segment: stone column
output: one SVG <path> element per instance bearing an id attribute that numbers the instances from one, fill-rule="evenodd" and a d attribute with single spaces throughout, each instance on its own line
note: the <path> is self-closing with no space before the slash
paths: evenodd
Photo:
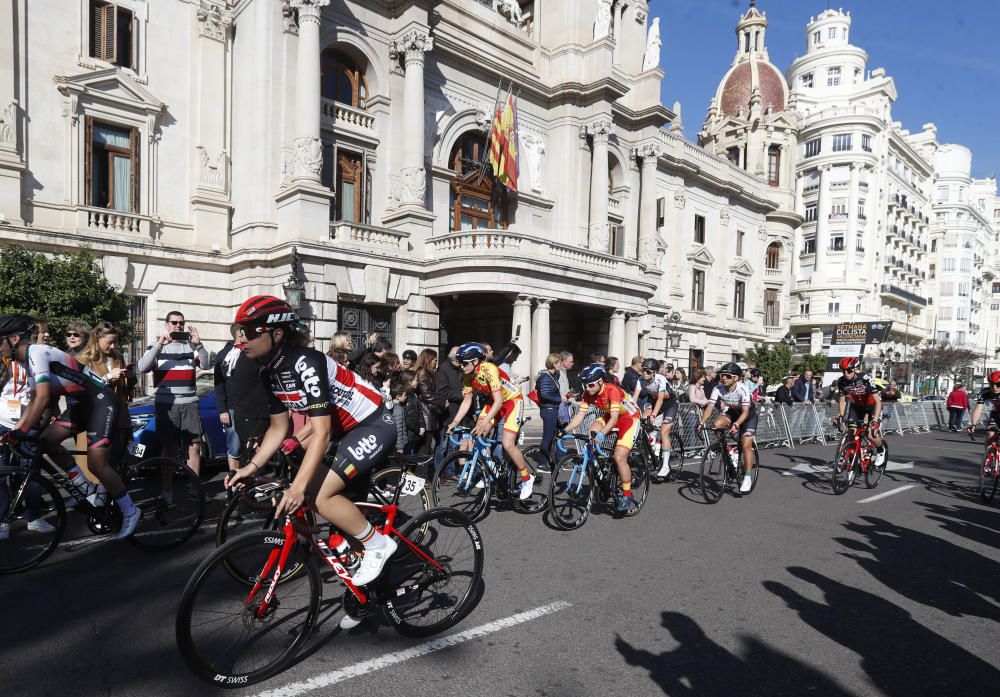
<path id="1" fill-rule="evenodd" d="M 16 53 L 24 48 L 23 43 L 24 37 L 19 36 L 19 23 L 15 22 L 14 9 L 15 1 L 5 0 L 0 3 L 0 215 L 10 222 L 21 222 L 21 197 L 22 173 L 25 168 L 20 155 L 20 106 L 18 102 L 16 85 L 18 80 Z"/>
<path id="2" fill-rule="evenodd" d="M 656 222 L 656 207 L 657 193 L 656 184 L 657 162 L 661 149 L 660 142 L 650 142 L 636 149 L 637 157 L 641 158 L 641 169 L 639 219 L 638 231 L 639 245 L 639 256 L 638 261 L 645 264 L 649 270 L 655 268 L 657 257 Z"/>
<path id="3" fill-rule="evenodd" d="M 522 350 L 521 354 L 512 366 L 513 371 L 520 377 L 528 376 L 531 368 L 532 326 L 532 298 L 525 295 L 518 295 L 513 306 L 512 331 L 511 336 L 518 336 L 517 345 Z"/>
<path id="4" fill-rule="evenodd" d="M 845 234 L 846 263 L 845 272 L 845 279 L 849 279 L 855 276 L 854 263 L 856 255 L 856 241 L 861 235 L 857 210 L 858 206 L 859 164 L 851 162 L 849 166 L 850 170 L 848 197 L 848 211 L 847 226 Z"/>
<path id="5" fill-rule="evenodd" d="M 590 125 L 587 130 L 593 141 L 589 218 L 589 249 L 606 254 L 609 253 L 610 235 L 608 221 L 609 176 L 608 140 L 615 126 L 609 117 L 603 117 Z"/>
<path id="6" fill-rule="evenodd" d="M 609 334 L 607 355 L 611 355 L 622 358 L 625 351 L 626 314 L 624 310 L 614 310 L 611 315 L 609 325 Z"/>
<path id="7" fill-rule="evenodd" d="M 321 97 L 319 87 L 321 79 L 320 60 L 320 21 L 322 8 L 330 4 L 330 0 L 291 0 L 291 6 L 297 9 L 299 29 L 296 64 L 296 80 L 294 130 L 294 160 L 293 183 L 320 184 L 322 164 L 322 146 L 320 135 Z"/>
<path id="8" fill-rule="evenodd" d="M 425 153 L 424 54 L 433 49 L 433 38 L 425 28 L 412 28 L 390 43 L 390 57 L 395 60 L 403 56 L 405 72 L 403 107 L 406 114 L 406 131 L 403 135 L 400 202 L 404 205 L 425 207 L 426 173 L 424 165 Z"/>
<path id="9" fill-rule="evenodd" d="M 640 353 L 639 347 L 640 345 L 639 337 L 640 333 L 640 319 L 641 315 L 633 314 L 629 314 L 625 323 L 624 349 L 623 354 L 617 357 L 621 360 L 622 370 L 629 365 L 629 361 L 636 355 Z"/>
<path id="10" fill-rule="evenodd" d="M 814 273 L 818 274 L 824 266 L 825 258 L 828 254 L 829 238 L 828 230 L 829 226 L 830 205 L 829 180 L 830 165 L 822 165 L 820 169 L 820 179 L 817 203 L 816 248 Z"/>
<path id="11" fill-rule="evenodd" d="M 538 298 L 532 317 L 531 334 L 532 338 L 531 353 L 531 371 L 533 376 L 545 368 L 545 360 L 550 352 L 550 311 L 552 300 L 545 298 Z"/>

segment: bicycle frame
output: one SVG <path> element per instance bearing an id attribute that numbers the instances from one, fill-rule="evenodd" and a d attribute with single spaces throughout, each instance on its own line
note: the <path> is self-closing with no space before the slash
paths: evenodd
<path id="1" fill-rule="evenodd" d="M 586 440 L 581 452 L 582 462 L 575 464 L 567 484 L 567 490 L 573 491 L 574 480 L 576 484 L 575 494 L 579 494 L 583 481 L 583 473 L 589 470 L 596 474 L 595 478 L 603 481 L 608 465 L 606 461 L 612 457 L 603 453 L 600 445 L 594 440 L 594 432 L 587 435 Z M 567 434 L 562 438 L 583 441 L 585 437 L 581 434 L 573 435 Z M 603 462 L 604 466 L 598 467 Z"/>
<path id="2" fill-rule="evenodd" d="M 857 422 L 848 426 L 851 430 L 846 435 L 850 440 L 851 444 L 860 455 L 863 446 L 862 439 L 866 440 L 868 446 L 873 447 L 868 436 L 869 425 L 863 422 Z M 861 457 L 861 461 L 862 473 L 867 473 L 868 467 L 870 463 L 870 458 Z"/>

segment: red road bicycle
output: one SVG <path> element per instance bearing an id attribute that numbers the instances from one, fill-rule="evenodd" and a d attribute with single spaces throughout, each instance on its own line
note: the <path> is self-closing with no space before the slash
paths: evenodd
<path id="1" fill-rule="evenodd" d="M 833 467 L 832 480 L 834 494 L 841 495 L 851 487 L 859 471 L 864 474 L 867 488 L 875 488 L 882 478 L 889 455 L 887 442 L 883 439 L 884 456 L 881 466 L 877 464 L 877 451 L 869 439 L 869 425 L 862 421 L 856 421 L 851 424 L 839 443 Z M 844 431 L 842 421 L 838 426 L 838 430 Z"/>
<path id="2" fill-rule="evenodd" d="M 1000 481 L 1000 447 L 996 439 L 986 447 L 981 465 L 979 475 L 979 493 L 984 502 L 988 503 L 993 499 Z M 972 429 L 969 434 L 973 434 Z"/>
<path id="3" fill-rule="evenodd" d="M 310 634 L 320 611 L 323 584 L 316 558 L 321 559 L 345 587 L 342 610 L 354 620 L 362 620 L 378 609 L 394 629 L 407 636 L 427 636 L 450 628 L 472 610 L 481 578 L 484 554 L 480 533 L 468 516 L 451 508 L 434 508 L 409 519 L 399 531 L 394 526 L 398 506 L 356 503 L 367 514 L 382 512 L 386 521 L 379 531 L 397 538 L 397 549 L 375 582 L 360 588 L 352 584 L 351 575 L 317 526 L 310 524 L 305 506 L 288 517 L 280 530 L 258 530 L 234 538 L 216 550 L 198 566 L 183 591 L 175 627 L 179 650 L 189 668 L 200 678 L 218 687 L 236 688 L 254 684 L 275 675 L 289 665 Z M 360 552 L 364 548 L 355 541 L 352 545 Z"/>

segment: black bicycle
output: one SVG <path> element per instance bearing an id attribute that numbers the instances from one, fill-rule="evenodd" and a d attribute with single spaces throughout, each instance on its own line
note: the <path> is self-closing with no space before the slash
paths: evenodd
<path id="1" fill-rule="evenodd" d="M 9 449 L 10 461 L 18 464 L 0 468 L 0 525 L 6 526 L 6 538 L 0 541 L 0 575 L 22 572 L 39 564 L 55 550 L 64 535 L 67 523 L 67 507 L 60 489 L 68 494 L 73 510 L 86 516 L 88 529 L 95 535 L 110 536 L 121 528 L 121 513 L 116 503 L 105 493 L 88 495 L 48 458 L 33 448 L 8 443 L 0 447 Z M 194 535 L 204 517 L 205 493 L 198 476 L 187 467 L 170 458 L 160 457 L 141 460 L 128 456 L 120 471 L 128 493 L 141 512 L 140 520 L 133 534 L 127 539 L 134 545 L 147 550 L 158 551 L 176 547 Z"/>
<path id="2" fill-rule="evenodd" d="M 676 420 L 670 433 L 671 453 L 670 465 L 671 469 L 669 475 L 660 478 L 657 473 L 661 462 L 657 452 L 662 453 L 662 437 L 660 428 L 656 426 L 648 419 L 644 419 L 640 422 L 642 438 L 637 439 L 637 445 L 643 452 L 648 461 L 651 481 L 655 483 L 660 483 L 674 481 L 685 466 L 686 455 L 682 437 L 679 432 L 680 424 Z M 654 447 L 657 443 L 661 444 L 659 450 Z"/>
<path id="3" fill-rule="evenodd" d="M 730 441 L 728 428 L 714 429 L 718 440 L 707 447 L 702 457 L 700 472 L 700 486 L 705 502 L 712 504 L 717 503 L 727 488 L 731 488 L 734 494 L 747 496 L 755 489 L 758 477 L 760 457 L 756 442 L 752 445 L 754 461 L 751 473 L 752 482 L 750 491 L 740 494 L 739 487 L 745 471 L 744 454 L 740 443 L 735 439 Z"/>

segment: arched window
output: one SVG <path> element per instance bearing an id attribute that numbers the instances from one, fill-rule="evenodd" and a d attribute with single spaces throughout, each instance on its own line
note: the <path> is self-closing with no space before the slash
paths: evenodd
<path id="1" fill-rule="evenodd" d="M 766 269 L 771 270 L 778 270 L 780 267 L 781 244 L 777 242 L 773 242 L 766 248 Z"/>
<path id="2" fill-rule="evenodd" d="M 366 109 L 366 102 L 368 95 L 368 90 L 364 75 L 355 62 L 343 54 L 329 48 L 321 54 L 321 96 L 339 103 L 362 109 Z"/>
<path id="3" fill-rule="evenodd" d="M 486 151 L 486 139 L 481 133 L 470 133 L 463 136 L 453 149 L 448 161 L 451 168 L 457 173 L 451 181 L 451 213 L 449 230 L 453 231 L 483 228 L 506 229 L 508 224 L 507 213 L 507 199 L 505 187 L 495 180 L 490 166 L 481 167 Z"/>

